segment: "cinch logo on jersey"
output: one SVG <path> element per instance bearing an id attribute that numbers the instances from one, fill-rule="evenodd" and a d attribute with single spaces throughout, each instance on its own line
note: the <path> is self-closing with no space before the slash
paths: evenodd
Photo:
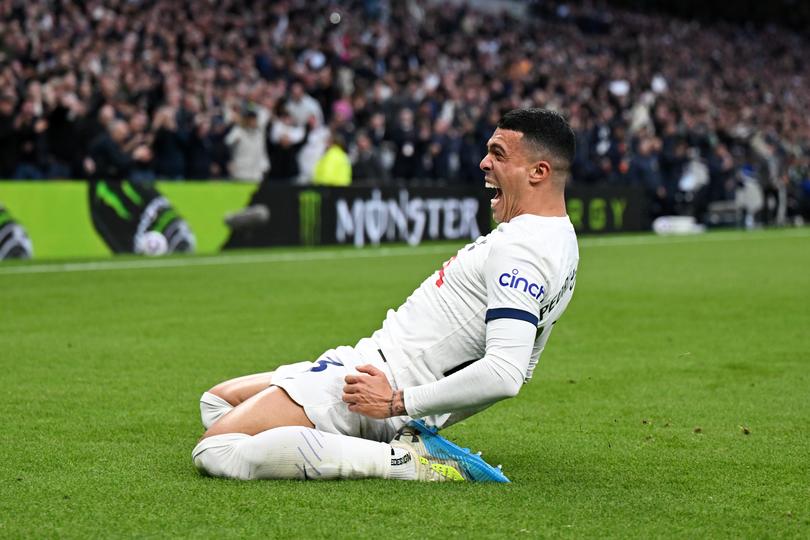
<path id="1" fill-rule="evenodd" d="M 499 276 L 499 284 L 503 287 L 518 289 L 531 295 L 534 298 L 539 299 L 546 293 L 544 286 L 529 282 L 526 278 L 520 277 L 518 269 L 514 269 L 510 272 L 504 273 Z"/>

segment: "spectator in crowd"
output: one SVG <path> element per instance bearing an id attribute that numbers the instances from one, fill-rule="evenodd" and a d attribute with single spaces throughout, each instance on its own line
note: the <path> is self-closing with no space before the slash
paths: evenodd
<path id="1" fill-rule="evenodd" d="M 38 113 L 35 101 L 28 99 L 23 102 L 21 110 L 14 123 L 17 151 L 16 156 L 17 164 L 13 176 L 17 179 L 37 180 L 43 178 L 44 174 L 45 158 L 47 151 L 47 140 L 46 131 L 48 127 L 47 120 L 41 117 Z"/>
<path id="2" fill-rule="evenodd" d="M 384 166 L 378 149 L 374 146 L 370 136 L 364 130 L 357 134 L 355 146 L 353 153 L 352 164 L 352 177 L 358 184 L 374 185 L 378 186 L 387 184 L 390 180 L 388 172 Z"/>
<path id="3" fill-rule="evenodd" d="M 457 160 L 458 150 L 455 135 L 451 130 L 450 122 L 445 119 L 439 118 L 435 122 L 432 128 L 427 123 L 423 125 L 424 133 L 426 139 L 427 149 L 425 157 L 425 176 L 435 182 L 448 181 L 455 179 L 454 162 L 454 155 Z"/>
<path id="4" fill-rule="evenodd" d="M 73 178 L 81 175 L 80 156 L 85 152 L 87 136 L 84 132 L 85 128 L 86 105 L 79 100 L 75 94 L 57 84 L 55 87 L 46 86 L 46 100 L 50 111 L 46 117 L 48 126 L 46 138 L 46 143 L 51 158 L 45 157 L 45 176 L 51 178 Z"/>
<path id="5" fill-rule="evenodd" d="M 131 175 L 132 169 L 149 162 L 152 158 L 151 150 L 145 145 L 141 145 L 133 149 L 131 153 L 124 150 L 125 146 L 130 134 L 129 127 L 125 121 L 118 119 L 113 119 L 108 124 L 108 128 L 103 130 L 90 144 L 88 156 L 85 160 L 85 167 L 91 178 L 95 179 L 112 181 L 128 179 Z"/>
<path id="6" fill-rule="evenodd" d="M 712 150 L 708 159 L 709 177 L 709 191 L 708 200 L 717 201 L 725 201 L 733 199 L 736 183 L 734 176 L 734 160 L 725 144 L 719 143 Z"/>
<path id="7" fill-rule="evenodd" d="M 671 200 L 668 196 L 669 192 L 665 185 L 661 174 L 658 154 L 656 153 L 657 140 L 648 136 L 640 141 L 637 154 L 631 159 L 628 175 L 629 180 L 632 185 L 640 186 L 647 192 L 649 197 L 654 203 L 651 209 L 652 218 L 671 213 Z"/>
<path id="8" fill-rule="evenodd" d="M 185 178 L 186 149 L 188 143 L 183 133 L 178 130 L 177 112 L 168 106 L 158 110 L 154 117 L 153 128 L 155 132 L 153 144 L 154 166 L 155 173 L 158 178 L 174 180 Z"/>
<path id="9" fill-rule="evenodd" d="M 224 120 L 224 115 L 215 115 L 210 121 L 210 129 L 208 132 L 208 138 L 211 144 L 210 165 L 211 174 L 213 178 L 228 178 L 228 165 L 230 157 L 230 151 L 225 141 L 227 136 L 229 127 Z"/>
<path id="10" fill-rule="evenodd" d="M 424 155 L 424 139 L 421 140 L 415 124 L 413 111 L 408 108 L 402 108 L 398 115 L 398 120 L 391 134 L 391 141 L 394 145 L 395 159 L 392 170 L 392 174 L 395 178 L 409 180 L 419 177 L 422 170 L 421 161 Z"/>
<path id="11" fill-rule="evenodd" d="M 327 149 L 324 154 L 315 166 L 313 178 L 313 183 L 317 185 L 330 186 L 347 186 L 351 184 L 352 180 L 352 167 L 350 159 L 345 148 L 346 144 L 342 137 L 333 130 L 331 134 Z"/>
<path id="12" fill-rule="evenodd" d="M 226 137 L 225 142 L 229 148 L 232 156 L 229 165 L 230 176 L 236 179 L 255 182 L 260 182 L 270 166 L 265 139 L 266 120 L 259 121 L 259 112 L 251 107 L 239 113 L 237 123 L 231 129 Z"/>
<path id="13" fill-rule="evenodd" d="M 381 112 L 377 111 L 370 115 L 368 129 L 368 133 L 372 143 L 376 147 L 381 147 L 387 139 L 387 124 L 385 115 Z"/>
<path id="14" fill-rule="evenodd" d="M 311 129 L 315 127 L 318 121 L 315 115 L 311 116 L 305 127 L 296 125 L 287 104 L 281 103 L 277 109 L 276 118 L 270 124 L 267 136 L 267 145 L 271 167 L 266 176 L 268 181 L 279 182 L 292 182 L 296 180 L 299 174 L 298 156 L 301 149 L 307 143 Z"/>
<path id="15" fill-rule="evenodd" d="M 286 108 L 293 121 L 296 125 L 304 125 L 308 122 L 310 118 L 315 118 L 313 128 L 324 124 L 324 117 L 322 108 L 319 102 L 310 95 L 305 92 L 303 85 L 299 80 L 292 83 L 290 90 L 290 98 L 286 105 Z"/>
<path id="16" fill-rule="evenodd" d="M 187 146 L 187 177 L 191 179 L 204 180 L 217 176 L 214 170 L 214 158 L 216 153 L 215 146 L 215 137 L 212 135 L 210 121 L 208 118 L 202 117 L 194 120 L 194 125 Z"/>
<path id="17" fill-rule="evenodd" d="M 315 166 L 326 151 L 331 137 L 331 133 L 329 127 L 325 125 L 315 127 L 311 127 L 306 141 L 303 147 L 299 150 L 298 159 L 299 175 L 297 179 L 297 183 L 302 184 L 308 184 L 312 182 Z"/>
<path id="18" fill-rule="evenodd" d="M 16 116 L 15 112 L 16 98 L 8 94 L 0 94 L 0 178 L 9 178 L 13 175 L 17 162 L 17 155 L 15 138 L 16 132 L 15 120 Z"/>
<path id="19" fill-rule="evenodd" d="M 163 147 L 154 143 L 155 136 L 148 130 L 149 124 L 148 116 L 142 111 L 137 111 L 131 117 L 129 123 L 129 135 L 123 146 L 123 150 L 127 153 L 131 153 L 140 146 L 158 149 L 165 152 Z M 153 162 L 159 160 L 138 160 L 133 163 L 130 172 L 129 179 L 137 183 L 149 183 L 154 181 L 156 177 L 155 172 L 155 166 Z"/>

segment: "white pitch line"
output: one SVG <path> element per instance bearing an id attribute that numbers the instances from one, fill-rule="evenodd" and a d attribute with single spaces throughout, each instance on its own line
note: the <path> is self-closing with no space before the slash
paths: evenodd
<path id="1" fill-rule="evenodd" d="M 445 246 L 420 246 L 416 247 L 404 247 L 333 250 L 326 250 L 298 253 L 294 252 L 235 255 L 220 255 L 196 257 L 180 257 L 165 259 L 147 259 L 137 260 L 85 262 L 81 263 L 60 263 L 0 268 L 0 274 L 28 274 L 143 269 L 250 264 L 282 262 L 299 262 L 344 259 L 356 259 L 449 253 L 454 250 Z"/>
<path id="2" fill-rule="evenodd" d="M 457 249 L 448 245 L 408 247 L 410 246 L 352 249 L 325 249 L 317 251 L 234 255 L 218 255 L 194 257 L 178 257 L 163 259 L 116 260 L 72 263 L 50 263 L 38 265 L 23 265 L 0 268 L 0 275 L 13 275 L 121 270 L 171 268 L 202 266 L 222 266 L 242 264 L 257 264 L 283 262 L 299 262 L 333 260 L 345 260 L 441 254 L 451 254 Z M 750 233 L 711 233 L 703 235 L 659 237 L 655 236 L 614 236 L 605 238 L 595 237 L 580 238 L 579 243 L 582 248 L 618 246 L 662 246 L 673 244 L 752 240 L 768 240 L 776 238 L 810 238 L 810 228 L 785 230 L 764 234 L 758 232 Z"/>

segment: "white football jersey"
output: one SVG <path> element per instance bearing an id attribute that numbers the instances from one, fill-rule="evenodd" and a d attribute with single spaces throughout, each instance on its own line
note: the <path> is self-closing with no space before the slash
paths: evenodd
<path id="1" fill-rule="evenodd" d="M 467 245 L 422 283 L 397 310 L 389 310 L 382 327 L 372 336 L 389 362 L 397 386 L 401 388 L 429 383 L 443 378 L 485 356 L 487 322 L 494 319 L 509 318 L 527 321 L 537 327 L 537 333 L 524 381 L 529 381 L 555 323 L 567 307 L 574 289 L 579 255 L 575 231 L 568 217 L 546 217 L 524 214 L 498 226 L 495 230 Z"/>

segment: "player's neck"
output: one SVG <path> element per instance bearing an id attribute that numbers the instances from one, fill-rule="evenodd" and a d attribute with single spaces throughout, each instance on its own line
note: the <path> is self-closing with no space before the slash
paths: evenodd
<path id="1" fill-rule="evenodd" d="M 536 199 L 528 206 L 524 210 L 523 214 L 530 214 L 545 217 L 564 217 L 567 215 L 566 211 L 565 198 L 561 195 L 555 195 Z"/>

